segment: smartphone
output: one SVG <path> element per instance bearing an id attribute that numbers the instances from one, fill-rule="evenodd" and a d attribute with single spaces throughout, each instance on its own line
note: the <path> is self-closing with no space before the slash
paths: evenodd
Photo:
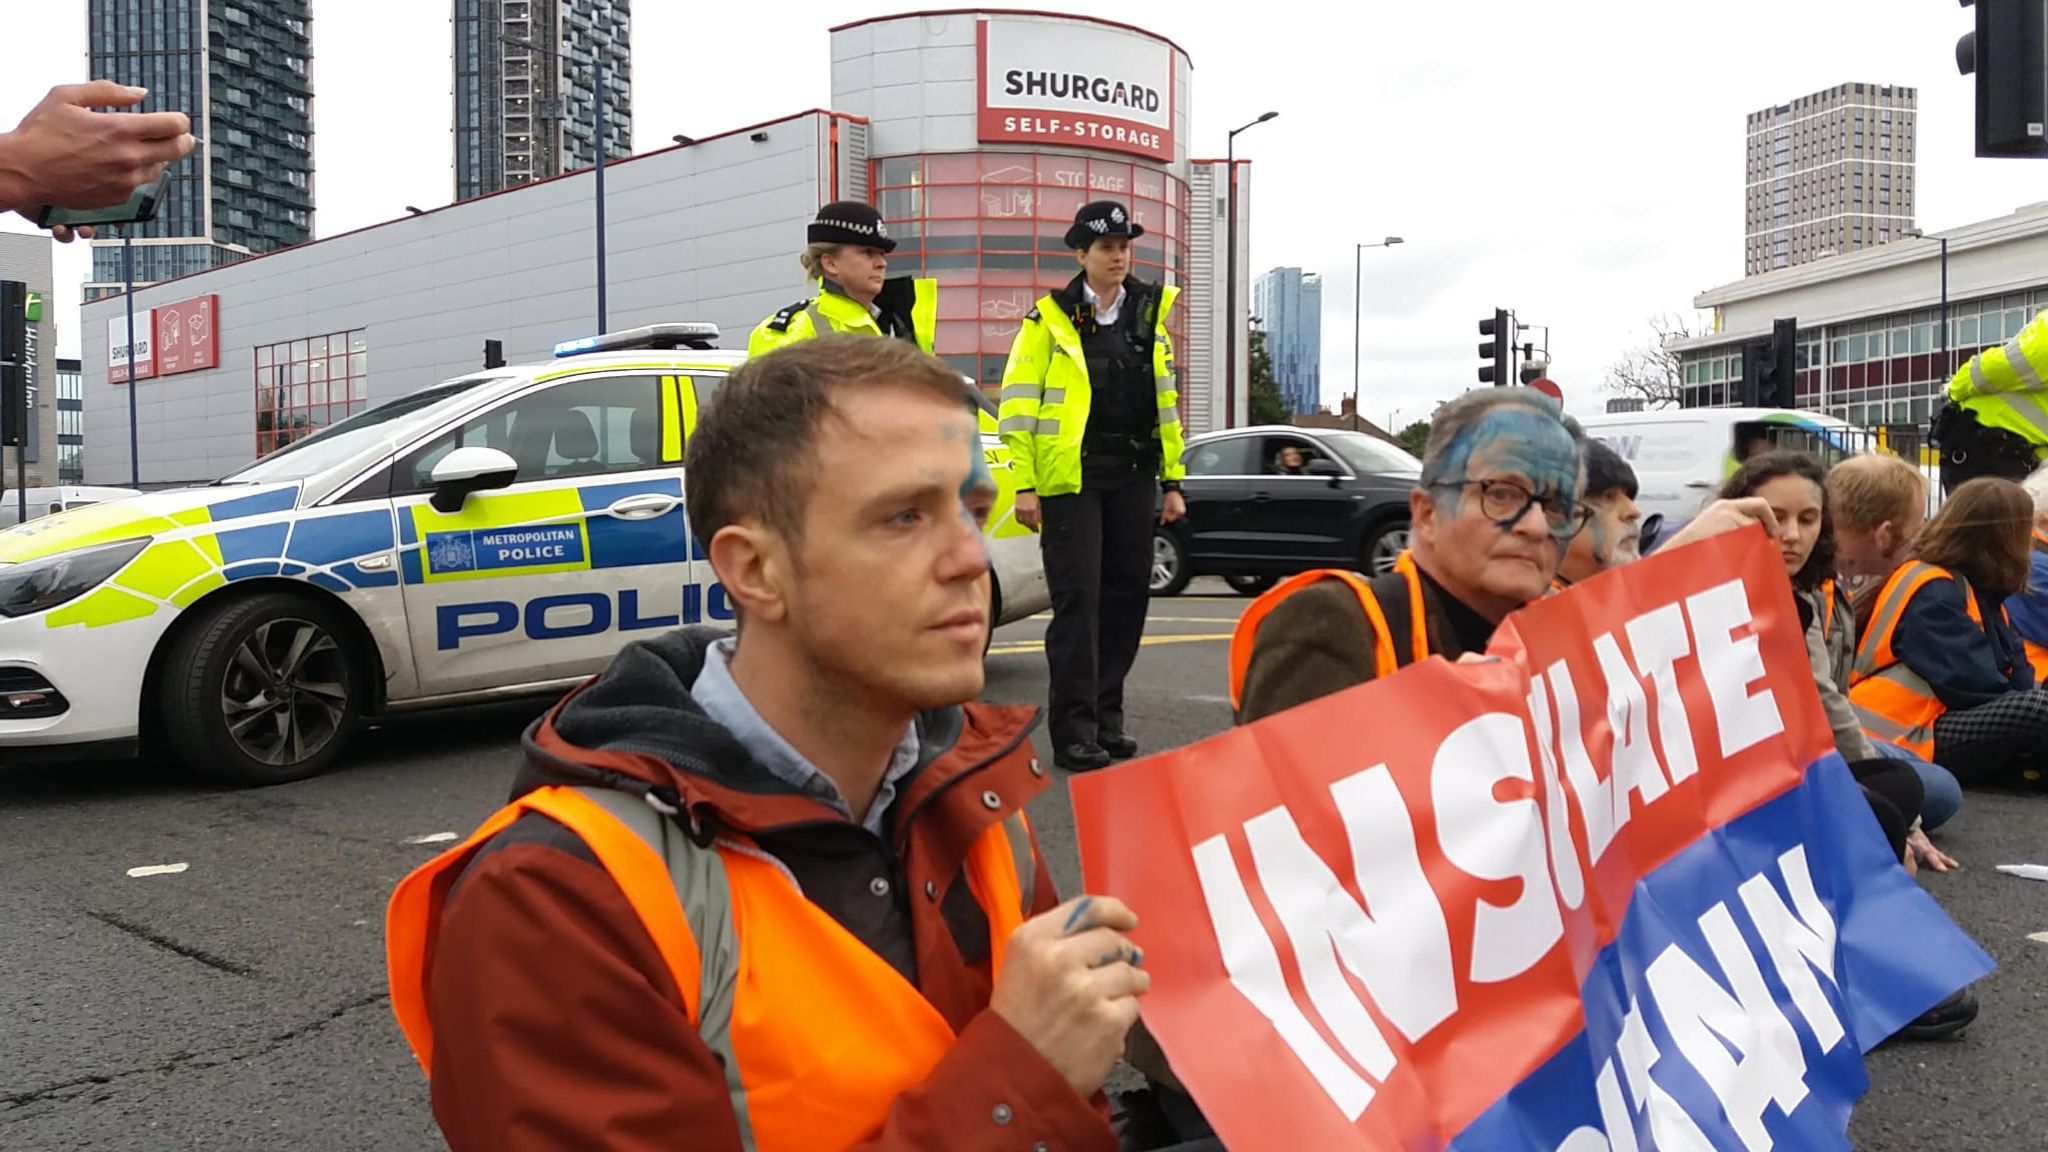
<path id="1" fill-rule="evenodd" d="M 114 225 L 146 222 L 154 219 L 169 189 L 172 175 L 169 167 L 152 183 L 139 187 L 125 204 L 95 209 L 71 209 L 44 205 L 36 219 L 37 226 L 45 228 Z"/>

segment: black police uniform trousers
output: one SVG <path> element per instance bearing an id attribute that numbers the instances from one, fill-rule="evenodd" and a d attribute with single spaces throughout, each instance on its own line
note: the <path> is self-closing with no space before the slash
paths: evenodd
<path id="1" fill-rule="evenodd" d="M 1048 734 L 1056 751 L 1124 731 L 1124 683 L 1140 647 L 1148 609 L 1153 530 L 1158 493 L 1159 454 L 1134 445 L 1130 450 L 1083 448 L 1081 492 L 1042 498 L 1041 548 L 1053 616 L 1046 635 L 1050 690 Z"/>

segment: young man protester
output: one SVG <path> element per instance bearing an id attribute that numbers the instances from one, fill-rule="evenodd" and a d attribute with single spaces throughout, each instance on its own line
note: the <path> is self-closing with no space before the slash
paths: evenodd
<path id="1" fill-rule="evenodd" d="M 738 611 L 739 636 L 691 628 L 634 644 L 531 728 L 513 800 L 466 842 L 408 876 L 391 901 L 389 940 L 393 1008 L 430 1080 L 433 1111 L 454 1152 L 603 1147 L 618 1152 L 885 1152 L 1116 1148 L 1102 1092 L 1150 981 L 1126 933 L 1138 923 L 1130 908 L 1099 894 L 1059 904 L 1022 811 L 1048 780 L 1028 741 L 1035 710 L 979 705 L 989 577 L 981 524 L 994 498 L 958 373 L 905 342 L 828 334 L 748 362 L 723 385 L 687 445 L 689 522 Z"/>
<path id="2" fill-rule="evenodd" d="M 1523 387 L 1469 391 L 1439 410 L 1432 424 L 1419 483 L 1411 498 L 1411 548 L 1388 574 L 1356 582 L 1328 571 L 1297 575 L 1266 594 L 1243 615 L 1231 646 L 1231 687 L 1238 723 L 1244 724 L 1381 677 L 1432 654 L 1454 659 L 1483 652 L 1497 626 L 1510 612 L 1548 593 L 1567 549 L 1595 513 L 1583 500 L 1585 437 L 1548 396 Z M 1160 1111 L 1182 1140 L 1214 1134 L 1143 1025 L 1132 1032 L 1127 1059 L 1146 1077 Z M 1670 542 L 1675 546 L 1758 522 L 1774 529 L 1768 503 L 1754 499 L 1715 502 Z"/>

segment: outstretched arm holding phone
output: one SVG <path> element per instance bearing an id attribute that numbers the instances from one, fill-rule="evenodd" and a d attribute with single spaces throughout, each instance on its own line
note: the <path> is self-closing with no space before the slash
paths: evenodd
<path id="1" fill-rule="evenodd" d="M 99 79 L 89 83 L 55 87 L 11 132 L 0 134 L 0 211 L 15 211 L 33 218 L 45 206 L 84 209 L 118 206 L 194 147 L 188 118 L 181 112 L 93 112 L 96 107 L 129 108 L 146 98 L 146 90 Z M 59 239 L 70 239 L 69 229 L 55 229 Z"/>

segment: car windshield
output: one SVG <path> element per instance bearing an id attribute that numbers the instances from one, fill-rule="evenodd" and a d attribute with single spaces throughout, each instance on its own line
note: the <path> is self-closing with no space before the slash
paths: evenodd
<path id="1" fill-rule="evenodd" d="M 1420 474 L 1421 462 L 1400 447 L 1370 435 L 1359 432 L 1339 431 L 1324 434 L 1321 439 L 1355 471 L 1362 474 Z"/>
<path id="2" fill-rule="evenodd" d="M 379 444 L 395 446 L 432 426 L 462 404 L 464 395 L 479 385 L 505 376 L 478 376 L 465 378 L 423 389 L 357 414 L 277 450 L 250 465 L 215 482 L 220 485 L 259 484 L 308 479 Z"/>

